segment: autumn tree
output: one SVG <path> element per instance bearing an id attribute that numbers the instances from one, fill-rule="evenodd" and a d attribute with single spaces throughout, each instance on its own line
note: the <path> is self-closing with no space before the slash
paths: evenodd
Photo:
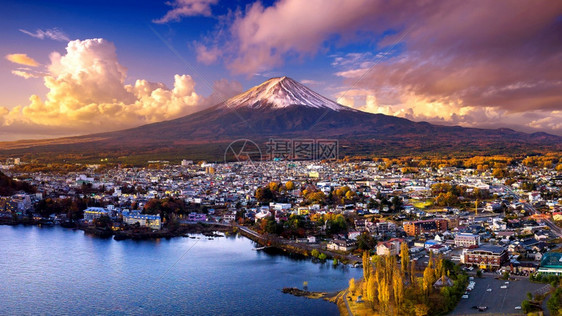
<path id="1" fill-rule="evenodd" d="M 294 185 L 293 181 L 287 181 L 285 184 L 285 186 L 286 190 L 290 191 L 294 189 L 295 186 Z"/>
<path id="2" fill-rule="evenodd" d="M 351 278 L 349 281 L 349 291 L 353 294 L 355 292 L 356 288 L 356 283 L 354 278 Z"/>
<path id="3" fill-rule="evenodd" d="M 396 270 L 392 279 L 392 287 L 394 291 L 394 301 L 397 308 L 400 309 L 400 305 L 401 306 L 404 299 L 404 275 L 402 271 L 398 271 Z"/>
<path id="4" fill-rule="evenodd" d="M 366 283 L 370 275 L 371 265 L 370 261 L 370 257 L 368 251 L 364 251 L 363 254 L 362 258 L 363 270 L 363 275 Z"/>
<path id="5" fill-rule="evenodd" d="M 402 242 L 400 246 L 400 255 L 402 272 L 405 274 L 406 273 L 408 273 L 408 267 L 410 259 L 409 258 L 409 249 L 407 243 L 403 242 Z"/>

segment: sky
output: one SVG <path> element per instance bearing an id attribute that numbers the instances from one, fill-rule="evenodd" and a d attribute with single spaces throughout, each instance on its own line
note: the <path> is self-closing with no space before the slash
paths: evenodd
<path id="1" fill-rule="evenodd" d="M 58 137 L 118 130 L 180 117 L 216 104 L 272 77 L 289 76 L 339 103 L 372 113 L 380 113 L 439 124 L 484 128 L 511 128 L 518 131 L 562 134 L 562 1 L 478 0 L 471 1 L 295 0 L 261 1 L 188 0 L 150 1 L 56 1 L 3 0 L 0 4 L 0 56 L 0 141 Z"/>

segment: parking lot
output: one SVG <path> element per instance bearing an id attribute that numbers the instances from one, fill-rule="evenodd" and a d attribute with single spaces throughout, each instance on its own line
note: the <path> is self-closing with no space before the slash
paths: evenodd
<path id="1" fill-rule="evenodd" d="M 468 294 L 468 298 L 462 298 L 457 306 L 450 315 L 491 314 L 516 314 L 523 315 L 524 313 L 520 310 L 514 308 L 520 306 L 522 301 L 526 299 L 527 292 L 534 293 L 545 286 L 544 284 L 532 283 L 526 279 L 518 280 L 510 280 L 507 286 L 504 280 L 498 280 L 491 277 L 474 278 L 475 284 L 474 289 Z M 473 306 L 486 306 L 487 310 L 483 312 L 479 312 L 478 310 L 473 308 Z M 505 289 L 500 287 L 506 285 Z"/>

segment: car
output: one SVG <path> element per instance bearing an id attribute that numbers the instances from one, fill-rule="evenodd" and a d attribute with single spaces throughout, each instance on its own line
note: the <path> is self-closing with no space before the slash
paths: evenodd
<path id="1" fill-rule="evenodd" d="M 523 308 L 521 306 L 517 306 L 516 305 L 515 310 L 520 310 Z"/>
<path id="2" fill-rule="evenodd" d="M 504 285 L 499 288 L 503 289 L 507 289 L 507 287 L 508 286 Z"/>
<path id="3" fill-rule="evenodd" d="M 469 296 L 467 295 L 463 295 L 462 298 L 464 299 L 468 299 Z"/>
<path id="4" fill-rule="evenodd" d="M 507 280 L 504 284 L 508 285 L 510 282 L 508 281 Z"/>
<path id="5" fill-rule="evenodd" d="M 485 291 L 490 292 L 493 290 L 490 288 L 489 288 Z"/>
<path id="6" fill-rule="evenodd" d="M 485 311 L 489 308 L 486 306 L 478 306 L 478 310 L 481 312 Z"/>

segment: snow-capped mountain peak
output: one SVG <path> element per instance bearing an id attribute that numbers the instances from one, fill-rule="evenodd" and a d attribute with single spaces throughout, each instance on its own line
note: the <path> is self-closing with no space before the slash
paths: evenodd
<path id="1" fill-rule="evenodd" d="M 303 85 L 288 77 L 278 77 L 267 80 L 263 83 L 225 101 L 224 105 L 229 108 L 236 108 L 247 107 L 257 109 L 271 108 L 275 109 L 286 108 L 290 106 L 304 106 L 312 108 L 329 109 L 336 111 L 347 110 L 353 110 L 353 109 L 339 104 L 315 92 Z"/>

